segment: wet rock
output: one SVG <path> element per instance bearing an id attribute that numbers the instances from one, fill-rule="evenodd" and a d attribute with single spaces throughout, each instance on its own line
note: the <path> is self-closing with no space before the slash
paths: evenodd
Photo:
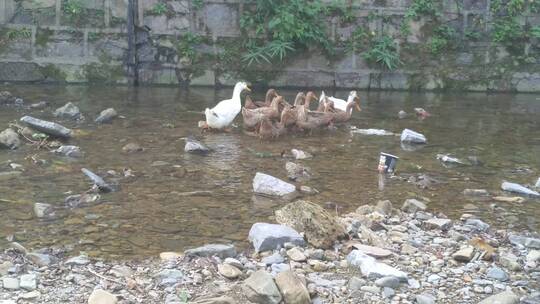
<path id="1" fill-rule="evenodd" d="M 300 160 L 312 158 L 312 156 L 310 153 L 297 149 L 291 149 L 291 152 L 293 156 L 296 160 Z"/>
<path id="2" fill-rule="evenodd" d="M 250 230 L 248 238 L 252 243 L 256 252 L 266 251 L 278 249 L 283 247 L 285 243 L 291 243 L 298 246 L 304 246 L 304 239 L 297 231 L 290 227 L 282 225 L 263 223 L 254 223 Z"/>
<path id="3" fill-rule="evenodd" d="M 116 187 L 114 187 L 111 185 L 105 182 L 104 179 L 97 175 L 91 171 L 85 168 L 80 169 L 101 191 L 106 192 L 112 192 L 116 191 Z"/>
<path id="4" fill-rule="evenodd" d="M 408 143 L 419 144 L 423 144 L 427 143 L 426 137 L 422 134 L 416 132 L 409 129 L 404 129 L 401 134 L 401 142 Z"/>
<path id="5" fill-rule="evenodd" d="M 298 231 L 303 232 L 307 242 L 318 248 L 331 248 L 336 240 L 345 235 L 345 230 L 336 217 L 332 215 L 318 205 L 305 201 L 297 201 L 288 204 L 275 212 L 276 221 L 281 224 L 291 227 Z"/>
<path id="6" fill-rule="evenodd" d="M 467 246 L 454 253 L 452 256 L 453 259 L 460 262 L 468 262 L 473 258 L 474 254 L 474 247 L 470 246 Z"/>
<path id="7" fill-rule="evenodd" d="M 465 221 L 465 225 L 468 226 L 469 226 L 476 230 L 481 231 L 486 231 L 489 229 L 490 225 L 478 219 L 468 219 Z"/>
<path id="8" fill-rule="evenodd" d="M 415 213 L 418 211 L 425 211 L 427 208 L 426 204 L 418 200 L 414 199 L 407 199 L 404 203 L 401 209 L 406 212 L 411 213 Z"/>
<path id="9" fill-rule="evenodd" d="M 347 262 L 352 266 L 358 267 L 361 271 L 363 275 L 369 278 L 374 279 L 382 277 L 393 276 L 397 278 L 401 281 L 407 281 L 407 274 L 388 265 L 380 262 L 377 262 L 374 258 L 363 253 L 358 250 L 352 250 L 347 257 Z"/>
<path id="10" fill-rule="evenodd" d="M 499 202 L 510 203 L 523 203 L 527 200 L 523 197 L 516 197 L 498 196 L 494 196 L 496 197 L 492 197 L 492 200 Z"/>
<path id="11" fill-rule="evenodd" d="M 5 289 L 12 290 L 18 290 L 20 287 L 19 280 L 16 278 L 12 278 L 6 277 L 2 279 L 3 288 Z"/>
<path id="12" fill-rule="evenodd" d="M 9 91 L 0 91 L 0 105 L 3 104 L 10 104 L 15 102 L 16 97 L 12 95 Z"/>
<path id="13" fill-rule="evenodd" d="M 378 201 L 375 208 L 375 211 L 387 216 L 390 216 L 392 213 L 392 203 L 388 200 L 384 200 L 382 201 Z"/>
<path id="14" fill-rule="evenodd" d="M 9 128 L 8 128 L 1 132 L 0 133 L 0 148 L 15 149 L 19 148 L 21 144 L 21 142 L 19 136 L 13 129 Z"/>
<path id="15" fill-rule="evenodd" d="M 114 118 L 118 116 L 117 112 L 112 108 L 108 108 L 108 109 L 103 110 L 95 120 L 95 122 L 100 124 L 104 123 L 108 123 L 112 121 Z"/>
<path id="16" fill-rule="evenodd" d="M 284 181 L 269 175 L 263 173 L 257 172 L 253 180 L 253 192 L 260 194 L 274 196 L 281 196 L 279 197 L 295 195 L 296 190 L 295 186 Z"/>
<path id="17" fill-rule="evenodd" d="M 489 192 L 487 190 L 483 189 L 465 189 L 463 193 L 464 193 L 465 196 L 476 196 L 474 197 L 483 196 L 489 196 Z"/>
<path id="18" fill-rule="evenodd" d="M 73 257 L 69 259 L 64 262 L 65 265 L 76 265 L 80 266 L 89 264 L 90 262 L 89 257 L 85 255 L 81 255 L 79 256 Z"/>
<path id="19" fill-rule="evenodd" d="M 185 144 L 184 151 L 188 153 L 198 154 L 200 155 L 204 155 L 208 154 L 211 150 L 205 145 L 201 142 L 192 137 L 186 137 L 188 138 L 184 138 L 185 142 Z"/>
<path id="20" fill-rule="evenodd" d="M 49 204 L 43 203 L 35 203 L 33 208 L 35 216 L 39 218 L 46 218 L 50 219 L 55 217 L 55 214 L 53 206 Z"/>
<path id="21" fill-rule="evenodd" d="M 28 125 L 32 128 L 43 133 L 50 135 L 54 137 L 69 138 L 72 136 L 72 130 L 65 127 L 59 124 L 52 122 L 39 119 L 29 116 L 23 116 L 20 120 Z"/>
<path id="22" fill-rule="evenodd" d="M 529 248 L 540 249 L 540 238 L 535 238 L 522 236 L 514 235 L 510 235 L 508 239 L 513 245 L 517 246 L 521 246 Z"/>
<path id="23" fill-rule="evenodd" d="M 83 154 L 80 148 L 80 147 L 72 145 L 63 145 L 58 148 L 52 151 L 55 153 L 60 155 L 74 158 L 78 158 L 83 156 Z"/>
<path id="24" fill-rule="evenodd" d="M 223 276 L 229 279 L 235 279 L 241 276 L 243 272 L 234 266 L 229 264 L 221 264 L 219 265 L 218 266 L 218 272 Z"/>
<path id="25" fill-rule="evenodd" d="M 269 274 L 263 270 L 258 270 L 260 271 L 253 272 L 248 279 L 246 279 L 242 287 L 247 298 L 252 302 L 257 303 L 272 304 L 276 304 L 281 303 L 282 297 L 278 288 L 274 282 L 273 277 Z"/>
<path id="26" fill-rule="evenodd" d="M 452 226 L 452 222 L 450 219 L 440 218 L 433 218 L 424 222 L 424 224 L 428 229 L 432 229 L 447 230 Z"/>
<path id="27" fill-rule="evenodd" d="M 35 274 L 25 274 L 20 277 L 20 287 L 26 290 L 31 291 L 36 289 L 37 287 L 37 275 Z"/>
<path id="28" fill-rule="evenodd" d="M 292 162 L 287 162 L 285 166 L 287 173 L 288 178 L 293 181 L 297 181 L 301 182 L 309 180 L 312 176 L 311 171 L 308 167 L 303 166 L 299 164 L 296 164 Z"/>
<path id="29" fill-rule="evenodd" d="M 392 255 L 392 252 L 388 250 L 372 246 L 361 244 L 354 244 L 353 247 L 358 250 L 365 254 L 372 256 L 376 258 L 383 258 L 388 257 Z"/>
<path id="30" fill-rule="evenodd" d="M 515 295 L 512 291 L 506 291 L 499 293 L 486 298 L 478 303 L 479 304 L 515 304 L 519 303 L 519 297 Z"/>
<path id="31" fill-rule="evenodd" d="M 67 119 L 78 120 L 82 120 L 85 118 L 84 117 L 77 106 L 70 102 L 68 102 L 63 106 L 57 109 L 53 113 L 55 117 Z"/>
<path id="32" fill-rule="evenodd" d="M 88 299 L 88 304 L 116 304 L 118 300 L 116 296 L 104 290 L 100 289 L 95 289 L 91 294 Z"/>
<path id="33" fill-rule="evenodd" d="M 391 288 L 387 287 L 384 287 L 383 290 L 383 296 L 385 299 L 392 298 L 395 294 L 395 290 Z"/>
<path id="34" fill-rule="evenodd" d="M 375 281 L 375 284 L 380 287 L 385 287 L 392 288 L 394 289 L 399 288 L 400 282 L 401 281 L 397 278 L 393 276 L 386 276 L 388 277 L 383 277 Z"/>
<path id="35" fill-rule="evenodd" d="M 128 154 L 145 151 L 144 150 L 138 143 L 129 143 L 122 147 L 122 152 Z"/>
<path id="36" fill-rule="evenodd" d="M 175 284 L 183 281 L 185 277 L 182 271 L 175 269 L 164 269 L 156 274 L 155 277 L 159 282 L 160 285 L 173 285 Z"/>
<path id="37" fill-rule="evenodd" d="M 187 250 L 184 252 L 186 256 L 193 256 L 206 257 L 217 256 L 223 259 L 236 256 L 236 250 L 234 245 L 219 244 L 208 244 L 203 246 Z"/>
<path id="38" fill-rule="evenodd" d="M 205 298 L 194 300 L 196 301 L 190 301 L 190 303 L 197 304 L 237 304 L 237 303 L 233 298 L 226 296 L 221 296 L 219 297 Z"/>
<path id="39" fill-rule="evenodd" d="M 406 114 L 408 113 L 402 110 L 401 109 L 398 113 L 398 118 L 402 119 L 406 118 L 408 114 Z"/>
<path id="40" fill-rule="evenodd" d="M 293 272 L 289 270 L 277 274 L 275 281 L 283 297 L 284 302 L 294 304 L 307 304 L 311 303 L 309 293 L 305 285 L 301 279 Z"/>
<path id="41" fill-rule="evenodd" d="M 421 295 L 416 295 L 415 299 L 417 304 L 435 304 L 435 299 L 432 295 L 428 294 L 419 294 Z"/>
<path id="42" fill-rule="evenodd" d="M 304 194 L 310 195 L 314 195 L 320 193 L 317 189 L 307 186 L 303 185 L 301 186 L 300 187 L 300 192 Z"/>
<path id="43" fill-rule="evenodd" d="M 505 191 L 516 193 L 524 195 L 539 197 L 540 193 L 539 193 L 516 183 L 504 182 L 501 185 L 501 189 Z"/>
<path id="44" fill-rule="evenodd" d="M 260 261 L 266 265 L 269 265 L 282 263 L 285 261 L 284 257 L 278 252 L 276 252 L 271 255 L 263 258 Z"/>
<path id="45" fill-rule="evenodd" d="M 510 280 L 508 275 L 505 271 L 498 267 L 491 267 L 487 272 L 486 274 L 487 278 L 497 280 L 502 282 Z"/>
<path id="46" fill-rule="evenodd" d="M 520 271 L 522 267 L 521 266 L 519 262 L 517 257 L 513 254 L 508 252 L 501 252 L 499 257 L 499 261 L 502 266 L 510 270 L 515 271 Z"/>
<path id="47" fill-rule="evenodd" d="M 94 204 L 99 201 L 100 197 L 100 195 L 98 194 L 86 193 L 83 194 L 71 195 L 67 197 L 64 201 L 64 203 L 68 206 L 72 208 L 75 208 L 85 206 L 89 206 Z"/>
<path id="48" fill-rule="evenodd" d="M 287 251 L 287 255 L 292 261 L 299 262 L 305 262 L 307 259 L 306 255 L 298 248 L 296 247 Z"/>
<path id="49" fill-rule="evenodd" d="M 26 255 L 26 258 L 36 265 L 41 267 L 46 266 L 48 266 L 55 262 L 55 259 L 51 256 L 47 254 L 44 254 L 35 252 L 31 252 Z"/>
<path id="50" fill-rule="evenodd" d="M 526 261 L 530 263 L 532 262 L 536 262 L 540 261 L 540 250 L 532 250 L 530 251 L 529 251 L 526 257 Z M 1 265 L 0 264 L 0 269 L 1 269 Z M 1 271 L 0 270 L 0 275 L 1 273 Z"/>
<path id="51" fill-rule="evenodd" d="M 238 260 L 234 258 L 229 257 L 224 260 L 224 263 L 227 264 L 231 265 L 239 269 L 243 269 L 244 268 L 243 263 Z"/>

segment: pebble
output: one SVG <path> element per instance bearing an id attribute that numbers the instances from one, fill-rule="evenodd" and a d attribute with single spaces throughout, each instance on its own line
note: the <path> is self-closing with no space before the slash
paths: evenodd
<path id="1" fill-rule="evenodd" d="M 89 298 L 88 299 L 88 304 L 116 304 L 117 300 L 116 296 L 104 290 L 100 289 L 95 289 L 91 294 Z"/>
<path id="2" fill-rule="evenodd" d="M 474 254 L 474 247 L 470 246 L 467 246 L 454 253 L 452 256 L 453 259 L 460 262 L 468 262 L 473 258 Z"/>
<path id="3" fill-rule="evenodd" d="M 218 265 L 218 272 L 225 277 L 229 279 L 235 279 L 241 276 L 242 275 L 242 271 L 230 264 L 222 264 Z"/>
<path id="4" fill-rule="evenodd" d="M 392 289 L 398 288 L 400 284 L 400 280 L 397 278 L 392 276 L 388 276 L 376 280 L 375 283 L 377 286 L 381 287 L 385 287 L 394 288 Z"/>
<path id="5" fill-rule="evenodd" d="M 280 253 L 276 252 L 271 255 L 263 258 L 263 259 L 260 261 L 266 265 L 269 265 L 283 263 L 285 260 L 283 256 Z"/>
<path id="6" fill-rule="evenodd" d="M 3 287 L 4 289 L 15 290 L 19 289 L 20 288 L 20 284 L 18 279 L 16 278 L 12 278 L 6 277 L 2 279 Z"/>
<path id="7" fill-rule="evenodd" d="M 20 287 L 26 290 L 27 290 L 31 291 L 36 289 L 37 287 L 37 275 L 35 274 L 25 274 L 20 277 Z"/>
<path id="8" fill-rule="evenodd" d="M 435 299 L 432 295 L 426 294 L 420 294 L 415 297 L 417 303 L 420 304 L 435 304 Z"/>
<path id="9" fill-rule="evenodd" d="M 383 297 L 386 298 L 390 298 L 394 296 L 395 294 L 395 290 L 391 288 L 387 287 L 384 287 L 383 290 Z"/>
<path id="10" fill-rule="evenodd" d="M 505 271 L 498 267 L 493 267 L 488 270 L 487 275 L 486 273 L 487 278 L 497 280 L 502 282 L 510 280 L 508 275 Z"/>
<path id="11" fill-rule="evenodd" d="M 307 260 L 307 258 L 303 252 L 298 248 L 295 247 L 287 251 L 287 256 L 292 260 L 296 262 L 303 262 Z"/>

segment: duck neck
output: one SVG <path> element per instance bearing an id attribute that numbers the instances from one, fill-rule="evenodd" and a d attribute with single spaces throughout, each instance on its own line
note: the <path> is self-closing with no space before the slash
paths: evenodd
<path id="1" fill-rule="evenodd" d="M 236 101 L 236 100 L 240 101 L 240 97 L 242 92 L 242 88 L 240 84 L 236 84 L 233 91 L 232 99 Z"/>
<path id="2" fill-rule="evenodd" d="M 268 90 L 265 97 L 265 105 L 268 106 L 270 105 L 273 99 L 272 99 L 274 95 L 274 91 L 271 89 L 272 90 Z"/>
<path id="3" fill-rule="evenodd" d="M 352 116 L 353 108 L 355 104 L 354 100 L 353 102 L 349 102 L 347 105 L 346 110 L 346 114 L 349 119 Z"/>

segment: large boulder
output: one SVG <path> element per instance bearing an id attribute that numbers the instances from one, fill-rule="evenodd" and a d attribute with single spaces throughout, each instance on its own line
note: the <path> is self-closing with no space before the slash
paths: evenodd
<path id="1" fill-rule="evenodd" d="M 1 132 L 0 133 L 0 148 L 16 149 L 20 147 L 21 143 L 19 136 L 15 131 L 10 128 L 9 128 Z"/>
<path id="2" fill-rule="evenodd" d="M 245 280 L 243 287 L 244 292 L 246 296 L 251 302 L 265 304 L 277 304 L 281 302 L 282 298 L 280 292 L 273 279 L 272 275 L 263 270 L 258 270 L 260 271 L 253 272 L 249 278 Z"/>
<path id="3" fill-rule="evenodd" d="M 293 185 L 284 181 L 269 175 L 263 173 L 257 172 L 253 180 L 253 191 L 258 194 L 281 197 L 288 196 L 293 196 L 296 192 L 296 187 Z"/>
<path id="4" fill-rule="evenodd" d="M 307 304 L 311 303 L 309 293 L 303 281 L 292 271 L 288 270 L 283 272 L 278 273 L 275 280 L 277 285 L 283 296 L 284 302 L 288 304 Z"/>
<path id="5" fill-rule="evenodd" d="M 254 223 L 250 230 L 248 238 L 252 243 L 256 252 L 272 250 L 283 247 L 285 243 L 292 243 L 299 246 L 304 246 L 304 239 L 297 231 L 290 227 L 282 225 L 263 223 Z"/>
<path id="6" fill-rule="evenodd" d="M 298 231 L 303 232 L 307 242 L 318 248 L 332 248 L 335 241 L 346 234 L 345 230 L 338 219 L 319 206 L 310 202 L 300 200 L 288 204 L 275 212 L 276 220 L 278 223 L 289 226 Z"/>

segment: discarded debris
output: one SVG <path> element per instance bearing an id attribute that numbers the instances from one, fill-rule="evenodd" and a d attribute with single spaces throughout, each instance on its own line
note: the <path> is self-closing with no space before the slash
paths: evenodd
<path id="1" fill-rule="evenodd" d="M 104 192 L 112 192 L 116 191 L 116 187 L 114 187 L 105 182 L 102 178 L 91 171 L 85 168 L 80 169 L 86 176 L 92 180 L 92 181 L 99 189 L 100 190 Z"/>

